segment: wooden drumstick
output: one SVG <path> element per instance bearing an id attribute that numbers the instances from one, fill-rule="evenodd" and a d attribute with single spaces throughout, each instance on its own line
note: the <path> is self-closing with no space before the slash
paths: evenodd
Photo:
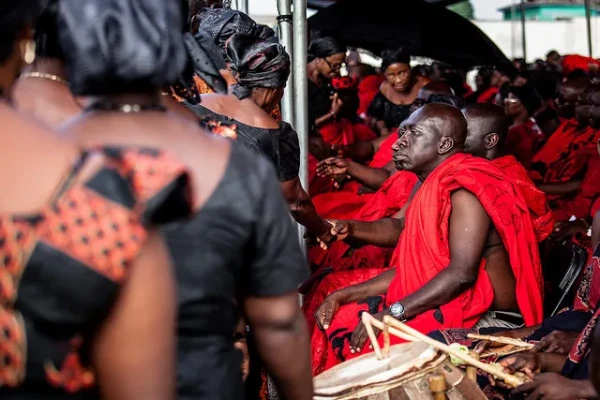
<path id="1" fill-rule="evenodd" d="M 410 342 L 416 341 L 416 338 L 394 328 L 388 326 L 388 332 L 392 334 L 397 337 Z M 378 329 L 383 331 L 385 327 L 384 323 L 376 319 L 367 313 L 363 313 L 363 318 L 368 318 L 370 323 Z"/>
<path id="2" fill-rule="evenodd" d="M 383 324 L 383 328 L 382 332 L 383 332 L 384 343 L 383 354 L 384 358 L 385 358 L 389 357 L 390 353 L 390 345 L 391 339 L 390 341 L 389 327 L 387 324 Z"/>
<path id="3" fill-rule="evenodd" d="M 485 335 L 475 334 L 471 333 L 466 336 L 470 339 L 485 341 L 509 345 L 530 349 L 534 347 L 534 345 L 520 340 L 506 337 L 500 337 Z"/>
<path id="4" fill-rule="evenodd" d="M 364 324 L 375 353 L 378 360 L 380 360 L 384 358 L 382 354 L 381 349 L 378 342 L 377 337 L 374 332 L 373 327 L 371 322 L 374 318 L 367 312 L 362 312 L 362 323 Z"/>
<path id="5" fill-rule="evenodd" d="M 503 369 L 496 365 L 485 364 L 473 358 L 467 354 L 461 352 L 454 349 L 449 346 L 427 336 L 391 317 L 386 315 L 383 322 L 405 333 L 414 337 L 415 339 L 425 343 L 437 349 L 453 356 L 488 373 L 501 379 L 510 386 L 516 387 L 526 382 L 521 378 L 504 372 Z M 392 330 L 389 331 L 393 334 Z"/>
<path id="6" fill-rule="evenodd" d="M 469 379 L 474 382 L 478 381 L 477 380 L 477 368 L 469 364 L 466 368 L 466 374 Z M 479 361 L 479 355 L 478 353 L 474 351 L 470 351 L 469 354 L 472 358 L 478 361 Z"/>

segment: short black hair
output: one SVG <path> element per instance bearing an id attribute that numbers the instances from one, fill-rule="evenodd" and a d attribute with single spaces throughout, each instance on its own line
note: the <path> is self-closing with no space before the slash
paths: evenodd
<path id="1" fill-rule="evenodd" d="M 2 0 L 0 3 L 0 36 L 2 39 L 0 42 L 0 62 L 5 62 L 11 55 L 13 51 L 15 41 L 16 41 L 21 30 L 31 24 L 32 28 L 41 7 L 39 0 Z"/>

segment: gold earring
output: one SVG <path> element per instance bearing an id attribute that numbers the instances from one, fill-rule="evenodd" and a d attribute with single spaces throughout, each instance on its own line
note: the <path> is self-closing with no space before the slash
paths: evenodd
<path id="1" fill-rule="evenodd" d="M 36 45 L 35 41 L 31 40 L 30 40 L 25 43 L 23 59 L 26 64 L 31 64 L 35 61 L 36 55 Z"/>

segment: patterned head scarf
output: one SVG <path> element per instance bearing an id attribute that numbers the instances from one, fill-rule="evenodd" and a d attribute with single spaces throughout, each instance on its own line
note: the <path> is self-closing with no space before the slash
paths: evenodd
<path id="1" fill-rule="evenodd" d="M 174 83 L 183 71 L 187 58 L 182 38 L 182 9 L 179 1 L 151 0 L 135 1 L 129 0 L 61 0 L 59 5 L 58 28 L 61 47 L 68 50 L 65 55 L 68 79 L 75 95 L 100 95 L 147 90 L 152 87 L 159 88 Z"/>

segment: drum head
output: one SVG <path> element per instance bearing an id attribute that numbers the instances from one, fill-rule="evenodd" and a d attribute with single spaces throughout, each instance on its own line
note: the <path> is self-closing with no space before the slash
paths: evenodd
<path id="1" fill-rule="evenodd" d="M 345 362 L 321 374 L 314 378 L 314 393 L 316 398 L 330 398 L 343 395 L 354 390 L 391 381 L 401 381 L 410 380 L 412 375 L 417 376 L 420 370 L 433 364 L 438 365 L 446 359 L 445 355 L 439 353 L 433 348 L 421 342 L 415 342 L 396 345 L 390 347 L 390 357 L 378 361 L 373 352 Z"/>

